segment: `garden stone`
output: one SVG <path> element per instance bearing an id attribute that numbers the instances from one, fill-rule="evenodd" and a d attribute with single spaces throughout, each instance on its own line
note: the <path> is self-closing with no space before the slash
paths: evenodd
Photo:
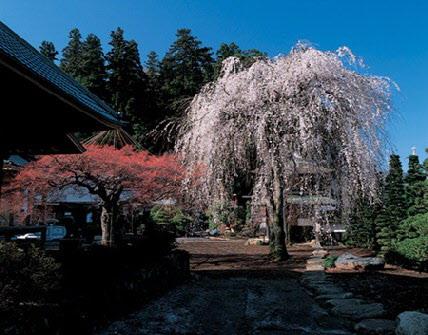
<path id="1" fill-rule="evenodd" d="M 385 261 L 379 257 L 359 257 L 354 255 L 350 253 L 345 253 L 338 257 L 335 262 L 335 266 L 337 269 L 348 270 L 362 269 L 367 270 L 383 269 L 385 265 Z"/>
<path id="2" fill-rule="evenodd" d="M 327 303 L 333 306 L 332 310 L 332 314 L 344 317 L 354 320 L 360 320 L 368 318 L 377 318 L 381 317 L 385 315 L 385 311 L 383 305 L 379 303 L 366 303 L 360 299 L 332 299 L 327 301 Z"/>
<path id="3" fill-rule="evenodd" d="M 408 311 L 402 313 L 398 315 L 397 320 L 397 327 L 395 331 L 396 335 L 428 335 L 428 314 L 423 313 L 414 311 Z"/>
<path id="4" fill-rule="evenodd" d="M 394 334 L 395 326 L 395 322 L 391 320 L 381 319 L 364 319 L 355 325 L 354 329 L 358 334 L 365 335 L 390 335 Z"/>
<path id="5" fill-rule="evenodd" d="M 353 294 L 349 292 L 344 292 L 346 293 L 334 294 L 327 294 L 319 295 L 315 297 L 315 300 L 320 301 L 324 300 L 341 299 L 349 299 L 353 297 Z"/>
<path id="6" fill-rule="evenodd" d="M 311 286 L 312 289 L 316 291 L 319 295 L 337 294 L 341 294 L 345 293 L 342 289 L 332 285 L 326 284 L 328 285 Z"/>

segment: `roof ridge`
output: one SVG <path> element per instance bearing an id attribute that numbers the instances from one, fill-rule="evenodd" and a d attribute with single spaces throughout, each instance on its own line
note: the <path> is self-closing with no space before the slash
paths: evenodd
<path id="1" fill-rule="evenodd" d="M 47 82 L 67 95 L 93 111 L 105 116 L 111 121 L 118 122 L 117 117 L 118 114 L 104 101 L 84 87 L 71 76 L 60 69 L 56 64 L 40 53 L 37 49 L 11 29 L 5 23 L 0 20 L 0 52 L 6 56 L 16 61 L 22 66 L 40 79 Z M 19 54 L 20 50 L 23 53 L 28 53 L 28 55 Z M 17 45 L 12 45 L 14 41 Z M 37 64 L 40 68 L 35 68 Z M 27 59 L 32 56 L 33 59 Z M 2 42 L 2 34 L 4 38 Z"/>

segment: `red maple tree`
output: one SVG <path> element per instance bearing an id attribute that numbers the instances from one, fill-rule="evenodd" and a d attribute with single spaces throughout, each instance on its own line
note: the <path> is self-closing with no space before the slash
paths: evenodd
<path id="1" fill-rule="evenodd" d="M 43 156 L 38 160 L 29 164 L 18 174 L 9 187 L 22 193 L 45 196 L 53 192 L 61 191 L 70 186 L 77 186 L 85 189 L 90 193 L 99 197 L 102 212 L 101 215 L 102 245 L 115 245 L 118 229 L 117 225 L 120 201 L 126 191 L 126 199 L 135 203 L 146 204 L 158 200 L 177 196 L 184 176 L 184 170 L 174 155 L 170 154 L 159 156 L 152 155 L 146 151 L 135 151 L 132 147 L 128 146 L 119 150 L 108 146 L 97 146 L 91 145 L 86 147 L 87 151 L 81 154 L 71 155 L 57 155 Z"/>

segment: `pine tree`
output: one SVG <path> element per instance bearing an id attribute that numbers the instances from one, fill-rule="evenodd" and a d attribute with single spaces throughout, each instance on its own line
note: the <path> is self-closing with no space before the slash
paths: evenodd
<path id="1" fill-rule="evenodd" d="M 111 49 L 106 56 L 107 61 L 108 81 L 107 87 L 111 98 L 111 103 L 114 109 L 122 116 L 123 120 L 130 122 L 133 124 L 141 122 L 143 105 L 142 105 L 144 94 L 144 75 L 142 66 L 140 60 L 137 43 L 133 40 L 128 41 L 124 37 L 124 31 L 120 28 L 117 29 L 111 33 L 111 39 L 110 43 Z"/>
<path id="2" fill-rule="evenodd" d="M 106 99 L 106 77 L 105 60 L 100 40 L 98 37 L 93 34 L 89 34 L 83 43 L 81 49 L 80 71 L 79 79 L 82 85 L 101 98 Z"/>
<path id="3" fill-rule="evenodd" d="M 383 202 L 382 207 L 376 220 L 377 236 L 377 243 L 383 252 L 390 250 L 397 237 L 397 233 L 401 222 L 406 218 L 406 202 L 402 167 L 399 156 L 394 154 L 390 156 L 389 168 L 389 172 L 385 179 L 382 197 Z"/>
<path id="4" fill-rule="evenodd" d="M 76 27 L 70 31 L 69 36 L 69 41 L 67 46 L 63 49 L 62 53 L 62 57 L 60 63 L 60 67 L 63 71 L 67 73 L 77 80 L 81 79 L 80 78 L 81 72 L 81 66 L 82 46 L 81 35 L 78 29 Z"/>
<path id="5" fill-rule="evenodd" d="M 43 40 L 39 48 L 40 53 L 49 59 L 53 62 L 57 60 L 58 52 L 55 47 L 53 43 L 45 40 L 44 42 Z"/>

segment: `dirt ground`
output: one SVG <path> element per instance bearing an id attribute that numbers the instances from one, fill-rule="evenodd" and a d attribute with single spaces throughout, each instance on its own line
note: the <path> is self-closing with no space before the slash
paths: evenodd
<path id="1" fill-rule="evenodd" d="M 138 311 L 121 320 L 114 322 L 107 328 L 98 332 L 105 335 L 134 334 L 337 334 L 353 334 L 353 331 L 336 317 L 331 316 L 327 310 L 315 300 L 302 283 L 301 279 L 305 276 L 305 262 L 311 255 L 312 250 L 309 244 L 295 245 L 289 248 L 290 259 L 283 262 L 273 262 L 268 258 L 269 246 L 246 246 L 244 240 L 236 240 L 178 239 L 178 248 L 188 251 L 191 256 L 192 279 L 161 297 L 151 302 Z M 397 314 L 405 310 L 427 310 L 428 275 L 395 267 L 387 266 L 384 271 L 365 273 L 354 271 L 343 272 L 335 271 L 329 272 L 335 283 L 354 295 L 370 302 L 381 302 L 386 308 L 389 319 L 394 320 Z M 369 251 L 362 249 L 332 248 L 329 253 L 337 255 L 346 251 L 358 255 L 370 255 Z"/>
<path id="2" fill-rule="evenodd" d="M 231 240 L 181 239 L 179 243 L 179 248 L 186 250 L 191 254 L 191 268 L 195 273 L 230 274 L 250 272 L 254 274 L 261 273 L 286 273 L 290 276 L 296 276 L 305 271 L 305 262 L 311 255 L 312 249 L 309 244 L 299 244 L 288 247 L 291 258 L 284 262 L 272 262 L 268 256 L 269 250 L 268 246 L 246 246 L 243 240 Z M 372 272 L 348 271 L 341 271 L 333 269 L 327 271 L 337 283 L 356 297 L 370 301 L 383 303 L 387 310 L 389 318 L 393 318 L 401 312 L 408 310 L 420 310 L 428 313 L 428 273 L 422 273 L 387 264 L 384 270 Z M 340 247 L 328 248 L 330 255 L 337 256 L 346 252 L 359 256 L 374 256 L 373 252 L 368 249 Z"/>

